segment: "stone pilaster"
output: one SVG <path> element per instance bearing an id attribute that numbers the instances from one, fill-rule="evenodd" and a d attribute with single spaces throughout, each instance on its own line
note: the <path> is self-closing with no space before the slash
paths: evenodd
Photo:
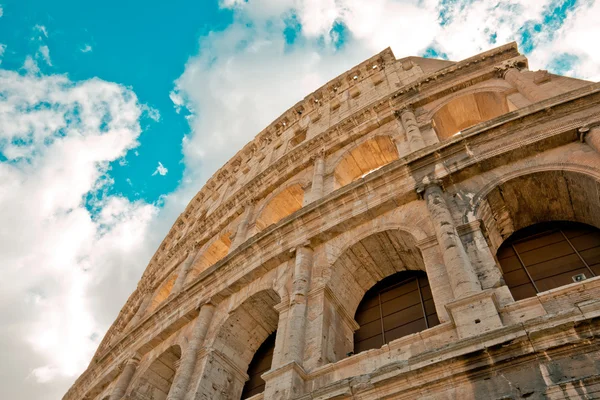
<path id="1" fill-rule="evenodd" d="M 139 365 L 140 359 L 137 355 L 134 355 L 126 362 L 114 388 L 108 400 L 121 400 L 125 394 L 129 386 L 134 375 L 138 365 Z"/>
<path id="2" fill-rule="evenodd" d="M 307 304 L 313 261 L 313 249 L 307 244 L 297 247 L 296 251 L 292 293 L 290 297 L 289 309 L 282 305 L 277 306 L 280 316 L 280 324 L 284 322 L 281 317 L 288 319 L 283 333 L 278 329 L 276 341 L 276 351 L 271 370 L 262 375 L 266 383 L 264 399 L 285 400 L 295 398 L 303 392 L 306 375 L 303 365 L 305 343 L 307 312 Z"/>
<path id="3" fill-rule="evenodd" d="M 214 313 L 215 305 L 209 301 L 201 305 L 199 314 L 194 324 L 188 345 L 182 357 L 172 385 L 166 400 L 183 400 L 188 390 L 188 386 L 195 368 L 198 353 L 203 343 Z"/>
<path id="4" fill-rule="evenodd" d="M 314 202 L 323 197 L 324 180 L 325 164 L 325 155 L 323 151 L 322 151 L 314 157 L 314 170 L 312 184 L 310 193 L 310 197 L 308 203 Z"/>
<path id="5" fill-rule="evenodd" d="M 177 277 L 171 292 L 172 294 L 176 294 L 180 292 L 186 280 L 189 271 L 193 263 L 193 261 L 196 255 L 194 251 L 188 253 L 186 258 L 179 267 Z"/>
<path id="6" fill-rule="evenodd" d="M 307 244 L 296 248 L 295 264 L 293 282 L 293 286 L 288 317 L 288 341 L 286 361 L 295 361 L 301 365 L 303 361 L 307 302 L 307 296 L 310 286 L 313 258 L 313 249 Z"/>
<path id="7" fill-rule="evenodd" d="M 407 136 L 407 140 L 409 144 L 410 150 L 412 152 L 416 151 L 426 146 L 425 145 L 420 129 L 417 123 L 416 118 L 412 110 L 407 108 L 404 108 L 398 112 L 402 124 Z"/>
<path id="8" fill-rule="evenodd" d="M 550 97 L 551 95 L 546 92 L 535 83 L 523 75 L 520 70 L 518 63 L 511 63 L 498 68 L 499 76 L 506 80 L 508 82 L 515 88 L 526 98 L 533 103 L 541 101 Z"/>
<path id="9" fill-rule="evenodd" d="M 482 289 L 476 273 L 459 237 L 456 229 L 449 208 L 444 198 L 442 188 L 437 183 L 430 183 L 424 189 L 423 195 L 433 222 L 437 239 L 442 251 L 442 255 L 455 299 L 465 297 L 480 292 Z"/>
<path id="10" fill-rule="evenodd" d="M 251 200 L 247 202 L 244 208 L 244 213 L 241 220 L 239 224 L 235 235 L 234 240 L 230 247 L 229 252 L 231 252 L 244 243 L 247 237 L 248 232 L 248 228 L 250 220 L 254 212 L 255 202 Z"/>

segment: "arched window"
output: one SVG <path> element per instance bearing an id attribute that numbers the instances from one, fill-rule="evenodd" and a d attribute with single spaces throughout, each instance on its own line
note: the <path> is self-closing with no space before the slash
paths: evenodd
<path id="1" fill-rule="evenodd" d="M 129 398 L 133 400 L 145 400 L 150 398 L 154 400 L 165 400 L 169 392 L 181 358 L 181 349 L 178 345 L 174 345 L 165 351 L 156 359 L 149 366 L 135 383 L 130 393 Z"/>
<path id="2" fill-rule="evenodd" d="M 304 191 L 299 183 L 286 188 L 270 200 L 268 204 L 265 206 L 256 220 L 255 224 L 258 231 L 262 230 L 269 226 L 278 222 L 282 219 L 290 215 L 301 208 L 302 208 L 304 196 Z"/>
<path id="3" fill-rule="evenodd" d="M 463 95 L 454 99 L 445 105 L 435 113 L 432 119 L 435 129 L 440 140 L 448 139 L 459 132 L 477 124 L 492 119 L 509 112 L 509 106 L 505 94 L 498 92 L 480 92 Z"/>
<path id="4" fill-rule="evenodd" d="M 354 341 L 354 354 L 367 350 L 377 348 L 398 338 L 421 331 L 439 324 L 429 284 L 425 273 L 421 271 L 403 271 L 390 276 L 382 280 L 366 292 L 356 312 L 355 319 L 361 327 L 355 332 Z"/>
<path id="5" fill-rule="evenodd" d="M 263 392 L 265 388 L 265 382 L 260 376 L 271 369 L 272 362 L 275 345 L 276 332 L 273 332 L 261 345 L 255 354 L 248 368 L 247 374 L 249 375 L 249 379 L 244 386 L 241 399 L 246 399 Z"/>
<path id="6" fill-rule="evenodd" d="M 511 235 L 501 246 L 498 250 L 497 257 L 504 273 L 505 282 L 516 300 L 532 297 L 538 293 L 581 280 L 600 274 L 600 230 L 587 224 L 560 221 L 560 222 L 539 223 L 520 230 Z"/>
<path id="7" fill-rule="evenodd" d="M 390 136 L 378 136 L 364 142 L 351 150 L 346 154 L 335 168 L 334 173 L 336 188 L 346 185 L 398 159 L 399 157 L 397 148 Z"/>

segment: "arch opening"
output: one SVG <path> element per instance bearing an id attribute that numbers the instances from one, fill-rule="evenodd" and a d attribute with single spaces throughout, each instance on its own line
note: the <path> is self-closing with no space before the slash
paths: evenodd
<path id="1" fill-rule="evenodd" d="M 177 278 L 177 274 L 172 274 L 160 287 L 156 292 L 150 304 L 145 312 L 146 314 L 150 314 L 156 310 L 167 298 L 170 294 Z"/>
<path id="2" fill-rule="evenodd" d="M 422 331 L 439 324 L 432 294 L 426 274 L 422 271 L 403 271 L 384 278 L 367 291 L 356 311 L 355 318 L 360 327 L 354 334 L 354 353 L 356 354 L 366 350 L 378 348 L 398 338 Z"/>
<path id="3" fill-rule="evenodd" d="M 254 355 L 253 358 L 248 367 L 248 373 L 249 378 L 246 382 L 242 391 L 241 399 L 243 400 L 264 392 L 265 386 L 265 381 L 260 376 L 271 369 L 275 346 L 276 332 L 272 332 L 269 336 L 260 346 Z"/>
<path id="4" fill-rule="evenodd" d="M 153 361 L 136 382 L 128 397 L 134 400 L 145 400 L 149 399 L 156 400 L 165 400 L 171 387 L 176 371 L 178 362 L 181 357 L 181 349 L 177 344 L 169 348 Z"/>
<path id="5" fill-rule="evenodd" d="M 445 140 L 466 129 L 479 123 L 487 121 L 509 112 L 509 105 L 505 94 L 501 92 L 477 92 L 463 95 L 450 101 L 442 107 L 434 114 L 432 119 L 435 130 L 440 140 Z"/>
<path id="6" fill-rule="evenodd" d="M 227 255 L 232 244 L 231 237 L 231 232 L 225 232 L 210 244 L 198 257 L 194 262 L 194 263 L 187 279 L 190 280 L 197 276 L 205 270 L 219 261 Z"/>
<path id="7" fill-rule="evenodd" d="M 500 247 L 497 253 L 497 257 L 503 271 L 505 281 L 516 301 L 533 296 L 538 293 L 600 275 L 600 230 L 587 224 L 565 221 L 553 221 L 533 225 L 519 230 L 511 235 Z"/>
<path id="8" fill-rule="evenodd" d="M 351 150 L 345 155 L 335 168 L 334 173 L 336 188 L 341 187 L 361 178 L 399 158 L 398 149 L 390 136 L 378 136 L 364 142 Z"/>
<path id="9" fill-rule="evenodd" d="M 333 363 L 352 354 L 369 349 L 376 348 L 409 332 L 413 328 L 419 331 L 438 324 L 436 308 L 426 275 L 423 257 L 414 237 L 408 232 L 398 229 L 389 229 L 373 233 L 356 241 L 345 249 L 333 264 L 327 283 L 338 303 L 343 306 L 348 316 L 354 316 L 354 320 L 338 324 L 332 323 L 325 331 L 335 333 L 322 350 L 324 357 Z M 427 322 L 419 322 L 414 313 L 421 308 L 420 296 L 414 297 L 420 291 L 423 296 L 423 303 L 426 307 Z M 398 290 L 408 293 L 407 302 L 395 295 L 396 291 L 391 286 L 402 283 L 405 278 L 407 286 Z M 385 311 L 380 315 L 379 292 L 386 292 L 385 296 L 392 296 L 391 302 L 385 302 Z M 324 315 L 325 320 L 336 321 L 334 316 Z M 412 301 L 419 298 L 418 308 Z M 379 328 L 380 339 L 376 338 Z M 407 290 L 412 288 L 418 291 Z M 329 312 L 326 306 L 325 313 Z"/>
<path id="10" fill-rule="evenodd" d="M 304 191 L 300 184 L 295 184 L 286 188 L 270 200 L 269 203 L 265 206 L 256 220 L 255 227 L 257 231 L 261 231 L 267 227 L 278 222 L 303 207 Z"/>
<path id="11" fill-rule="evenodd" d="M 280 301 L 280 297 L 274 289 L 266 289 L 252 295 L 231 312 L 218 328 L 210 346 L 213 350 L 204 373 L 204 378 L 199 389 L 199 395 L 208 398 L 216 398 L 222 392 L 230 393 L 231 398 L 242 398 L 242 394 L 246 395 L 251 392 L 253 396 L 264 389 L 260 376 L 271 367 L 271 361 L 264 358 L 265 354 L 263 344 L 268 348 L 270 335 L 275 336 L 279 321 L 279 314 L 274 308 Z M 261 364 L 257 366 L 252 364 L 253 359 L 260 359 Z M 243 390 L 248 380 L 253 387 Z M 271 352 L 272 359 L 277 359 L 277 354 Z"/>

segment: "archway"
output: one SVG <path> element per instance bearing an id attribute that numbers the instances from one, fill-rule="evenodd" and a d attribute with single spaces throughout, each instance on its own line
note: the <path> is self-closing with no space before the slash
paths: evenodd
<path id="1" fill-rule="evenodd" d="M 394 142 L 389 136 L 378 136 L 364 142 L 351 150 L 345 155 L 335 168 L 334 173 L 336 187 L 340 187 L 346 185 L 399 158 L 398 151 Z"/>
<path id="2" fill-rule="evenodd" d="M 587 224 L 562 221 L 552 221 L 554 222 L 538 223 L 513 233 L 500 247 L 497 253 L 497 257 L 502 268 L 505 281 L 515 300 L 519 300 L 534 296 L 538 293 L 592 277 L 600 275 L 600 230 Z"/>
<path id="3" fill-rule="evenodd" d="M 166 281 L 162 284 L 156 292 L 150 304 L 145 312 L 146 314 L 150 314 L 155 311 L 170 294 L 177 278 L 177 274 L 173 274 L 168 277 Z"/>
<path id="4" fill-rule="evenodd" d="M 197 398 L 217 398 L 222 393 L 228 393 L 232 399 L 240 399 L 247 380 L 254 378 L 254 383 L 264 372 L 249 369 L 251 362 L 261 347 L 277 329 L 279 321 L 279 315 L 274 306 L 280 303 L 280 296 L 272 289 L 266 289 L 251 296 L 229 313 L 227 317 L 215 330 L 213 339 L 209 339 L 211 351 L 203 362 L 203 377 L 198 390 Z M 260 391 L 261 387 L 256 386 L 255 391 Z"/>
<path id="5" fill-rule="evenodd" d="M 270 200 L 267 205 L 263 208 L 255 222 L 255 230 L 260 231 L 271 225 L 276 223 L 287 216 L 302 208 L 304 196 L 304 191 L 300 184 L 294 184 L 284 189 Z"/>
<path id="6" fill-rule="evenodd" d="M 439 109 L 433 116 L 432 120 L 436 132 L 440 140 L 444 140 L 449 138 L 463 130 L 477 124 L 494 118 L 509 112 L 509 108 L 505 93 L 499 92 L 490 92 L 479 92 L 466 94 L 452 100 Z"/>
<path id="7" fill-rule="evenodd" d="M 247 373 L 249 377 L 244 386 L 241 399 L 243 400 L 264 392 L 265 386 L 265 381 L 260 376 L 271 369 L 275 346 L 276 332 L 273 332 L 260 346 L 254 355 L 252 360 L 249 365 Z"/>
<path id="8" fill-rule="evenodd" d="M 176 367 L 181 355 L 181 349 L 177 344 L 169 348 L 161 354 L 158 358 L 154 360 L 139 379 L 135 383 L 133 388 L 130 393 L 128 398 L 135 400 L 165 400 L 170 390 L 177 367 Z"/>
<path id="9" fill-rule="evenodd" d="M 197 257 L 188 276 L 187 280 L 191 280 L 208 268 L 216 263 L 227 255 L 232 242 L 231 241 L 231 232 L 226 232 L 222 234 L 205 248 Z"/>
<path id="10" fill-rule="evenodd" d="M 545 170 L 516 176 L 501 182 L 488 184 L 475 198 L 475 215 L 483 220 L 491 250 L 501 265 L 506 283 L 513 293 L 515 300 L 533 296 L 537 293 L 572 282 L 574 276 L 584 273 L 587 278 L 597 273 L 594 258 L 586 259 L 588 255 L 582 256 L 584 263 L 577 254 L 587 250 L 594 251 L 592 247 L 579 247 L 578 242 L 571 245 L 568 241 L 593 240 L 596 230 L 600 225 L 600 200 L 598 196 L 598 183 L 595 177 L 585 173 L 566 168 L 562 170 Z M 544 251 L 532 251 L 539 243 L 543 245 L 546 240 L 554 244 L 547 246 L 540 246 Z M 579 238 L 579 231 L 587 231 L 589 235 Z M 579 270 L 583 265 L 588 272 Z M 592 269 L 585 267 L 586 262 Z"/>
<path id="11" fill-rule="evenodd" d="M 331 274 L 327 281 L 334 303 L 325 298 L 323 311 L 325 324 L 323 328 L 324 335 L 332 335 L 323 340 L 322 358 L 332 362 L 337 361 L 356 351 L 361 351 L 367 348 L 379 348 L 385 341 L 373 346 L 376 339 L 366 342 L 375 335 L 367 325 L 375 320 L 366 315 L 362 312 L 370 307 L 363 300 L 370 289 L 374 287 L 373 291 L 389 289 L 387 283 L 396 284 L 405 277 L 413 280 L 407 282 L 414 290 L 420 289 L 426 306 L 428 319 L 425 328 L 437 324 L 435 294 L 431 292 L 425 273 L 426 268 L 422 253 L 417 246 L 415 238 L 408 232 L 398 229 L 389 229 L 369 234 L 344 249 L 331 267 Z M 387 325 L 390 340 L 396 339 L 405 328 L 395 329 L 405 325 L 396 310 L 388 309 L 390 305 L 398 303 L 399 299 L 392 296 L 392 303 L 386 303 L 385 315 L 378 314 L 379 308 L 372 309 L 377 312 L 375 316 L 383 317 Z M 345 316 L 341 319 L 330 311 L 336 307 L 341 307 L 342 311 L 336 314 Z M 371 328 L 381 329 L 381 317 L 378 324 L 372 324 Z M 390 318 L 399 321 L 399 325 L 389 325 Z M 434 289 L 442 282 L 438 280 L 430 285 Z M 419 287 L 416 282 L 415 277 L 419 277 Z M 409 318 L 406 323 L 417 321 Z M 411 296 L 418 293 L 410 290 Z M 396 293 L 392 290 L 387 296 Z M 419 297 L 419 308 L 422 303 Z M 416 305 L 411 303 L 408 307 Z M 379 301 L 377 296 L 375 302 Z"/>

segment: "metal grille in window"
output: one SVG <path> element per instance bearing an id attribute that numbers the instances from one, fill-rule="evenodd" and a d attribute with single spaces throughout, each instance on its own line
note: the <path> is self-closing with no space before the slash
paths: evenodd
<path id="1" fill-rule="evenodd" d="M 558 221 L 547 223 L 540 223 L 518 231 L 509 237 L 498 250 L 497 257 L 504 273 L 505 282 L 516 300 L 532 297 L 539 293 L 571 283 L 596 276 L 600 273 L 600 229 L 581 223 Z"/>
<path id="2" fill-rule="evenodd" d="M 407 271 L 397 273 L 379 282 L 366 293 L 357 310 L 355 317 L 360 327 L 354 334 L 354 352 L 358 353 L 370 349 L 379 348 L 384 344 L 401 337 L 424 330 L 439 323 L 428 281 L 425 273 L 418 271 Z"/>

